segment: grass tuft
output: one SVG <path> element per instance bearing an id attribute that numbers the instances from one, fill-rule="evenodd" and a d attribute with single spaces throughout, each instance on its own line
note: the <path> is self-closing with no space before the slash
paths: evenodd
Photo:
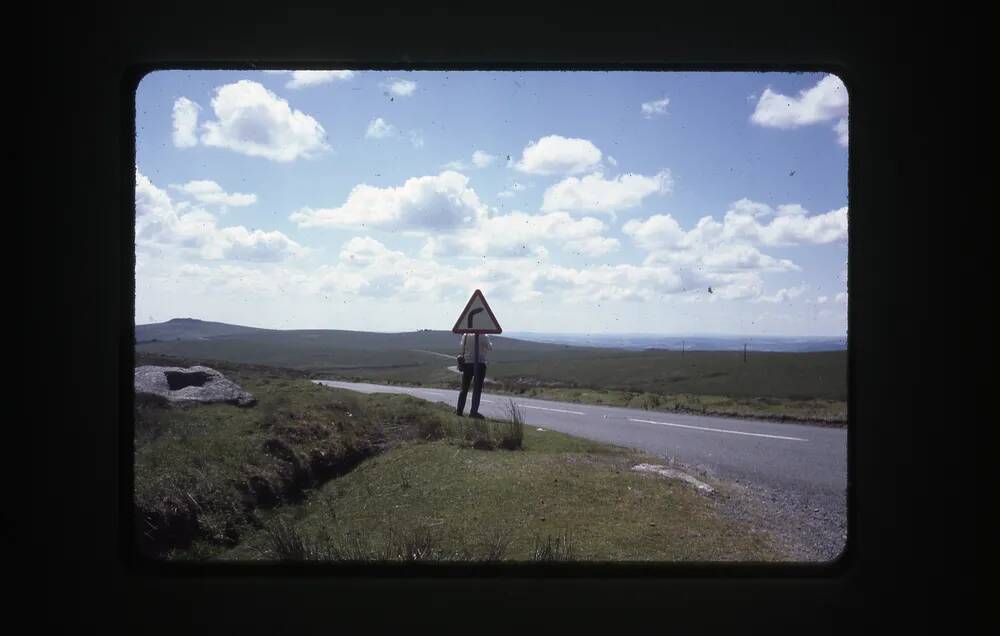
<path id="1" fill-rule="evenodd" d="M 266 530 L 266 553 L 274 559 L 282 561 L 330 560 L 332 555 L 330 550 L 322 548 L 304 537 L 295 526 L 283 519 L 279 519 Z"/>
<path id="2" fill-rule="evenodd" d="M 554 536 L 553 535 L 537 536 L 534 538 L 533 545 L 530 557 L 531 561 L 547 562 L 564 561 L 570 561 L 575 559 L 575 550 L 568 532 L 564 532 L 563 534 Z"/>
<path id="3" fill-rule="evenodd" d="M 524 425 L 524 419 L 517 405 L 513 399 L 509 399 L 506 409 L 508 417 L 507 421 L 498 423 L 499 435 L 500 438 L 498 443 L 499 447 L 509 450 L 523 449 Z"/>

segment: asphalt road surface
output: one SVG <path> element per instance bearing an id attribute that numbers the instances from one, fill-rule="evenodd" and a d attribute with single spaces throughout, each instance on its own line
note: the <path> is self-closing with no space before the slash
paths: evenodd
<path id="1" fill-rule="evenodd" d="M 791 561 L 828 562 L 840 555 L 847 538 L 847 429 L 747 419 L 700 416 L 523 398 L 484 392 L 479 410 L 484 416 L 505 419 L 508 400 L 515 400 L 527 425 L 645 451 L 732 484 L 742 495 L 731 500 L 730 513 L 775 536 Z M 380 392 L 401 393 L 455 407 L 458 392 L 453 390 L 314 380 L 318 384 L 367 393 Z"/>
<path id="2" fill-rule="evenodd" d="M 515 402 L 520 408 L 526 424 L 593 440 L 642 450 L 695 466 L 710 475 L 803 492 L 814 491 L 843 496 L 847 479 L 847 429 L 755 420 L 699 416 L 605 406 L 599 406 L 515 397 Z M 456 406 L 458 392 L 453 390 L 314 380 L 319 384 L 366 393 L 379 392 L 403 393 L 430 401 Z M 507 402 L 512 397 L 484 392 L 479 412 L 488 417 L 504 419 Z M 465 408 L 471 403 L 471 390 Z"/>

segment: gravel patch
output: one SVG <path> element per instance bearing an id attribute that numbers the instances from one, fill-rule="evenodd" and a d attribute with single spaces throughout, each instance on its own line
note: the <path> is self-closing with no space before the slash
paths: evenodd
<path id="1" fill-rule="evenodd" d="M 846 544 L 847 534 L 846 505 L 846 491 L 839 496 L 823 492 L 803 493 L 737 480 L 726 484 L 722 490 L 724 496 L 717 498 L 720 510 L 729 517 L 748 524 L 756 530 L 768 532 L 774 539 L 789 561 L 819 563 L 831 561 L 838 557 Z"/>
<path id="2" fill-rule="evenodd" d="M 713 499 L 718 510 L 728 518 L 746 524 L 756 532 L 765 532 L 770 535 L 788 562 L 822 563 L 835 560 L 845 547 L 847 537 L 846 490 L 838 493 L 823 491 L 796 491 L 739 477 L 719 474 L 707 466 L 686 464 L 670 458 L 663 458 L 666 465 L 710 481 L 716 486 L 716 495 Z"/>

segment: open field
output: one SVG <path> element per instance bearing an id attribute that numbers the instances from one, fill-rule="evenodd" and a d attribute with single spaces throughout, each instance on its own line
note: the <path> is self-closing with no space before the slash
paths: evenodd
<path id="1" fill-rule="evenodd" d="M 530 342 L 497 336 L 487 375 L 499 382 L 490 390 L 560 400 L 729 416 L 781 418 L 837 424 L 847 423 L 847 352 L 751 352 L 745 363 L 741 351 L 631 351 Z M 253 330 L 218 336 L 219 327 L 201 330 L 176 328 L 145 331 L 143 337 L 171 336 L 176 339 L 139 342 L 137 352 L 163 354 L 199 360 L 259 364 L 299 370 L 317 378 L 446 387 L 457 387 L 460 376 L 449 371 L 459 338 L 450 332 L 426 331 L 392 334 L 323 330 L 291 331 Z"/>
<path id="2" fill-rule="evenodd" d="M 513 437 L 503 422 L 478 422 L 455 417 L 448 408 L 399 395 L 364 395 L 313 385 L 301 372 L 228 363 L 216 366 L 258 398 L 258 406 L 203 405 L 178 408 L 153 399 L 137 399 L 135 450 L 136 539 L 145 553 L 167 559 L 373 559 L 544 560 L 548 559 L 686 561 L 750 560 L 763 561 L 785 558 L 768 536 L 727 518 L 718 506 L 728 495 L 727 484 L 712 482 L 719 492 L 709 498 L 682 482 L 630 471 L 636 463 L 664 461 L 633 451 L 525 427 L 520 450 L 503 450 Z M 192 364 L 198 361 L 139 354 L 137 364 Z"/>

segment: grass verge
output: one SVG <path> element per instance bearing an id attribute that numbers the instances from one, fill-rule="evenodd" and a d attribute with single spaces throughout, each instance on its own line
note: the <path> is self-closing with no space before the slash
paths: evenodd
<path id="1" fill-rule="evenodd" d="M 155 399 L 139 399 L 136 406 L 135 468 L 137 540 L 146 553 L 169 559 L 376 561 L 765 561 L 784 558 L 768 537 L 722 516 L 714 500 L 679 482 L 630 470 L 638 463 L 663 461 L 645 454 L 525 426 L 515 406 L 506 422 L 456 417 L 449 407 L 398 394 L 365 395 L 318 386 L 293 372 L 234 364 L 221 370 L 257 397 L 258 406 L 248 409 L 225 405 L 172 406 Z M 194 361 L 144 359 L 142 363 L 189 364 Z"/>

